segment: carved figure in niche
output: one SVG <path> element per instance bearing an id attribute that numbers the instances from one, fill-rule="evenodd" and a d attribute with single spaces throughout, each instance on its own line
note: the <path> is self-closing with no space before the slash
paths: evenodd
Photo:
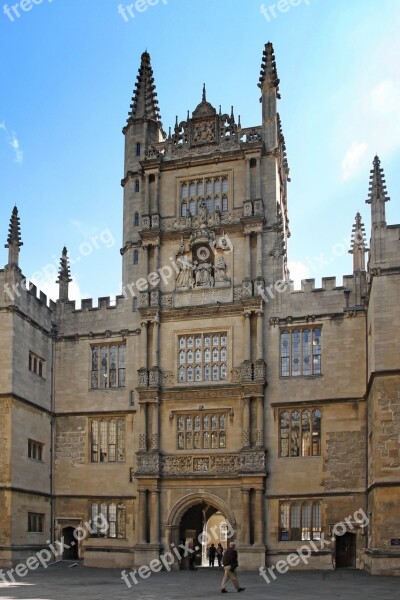
<path id="1" fill-rule="evenodd" d="M 206 204 L 204 200 L 202 200 L 199 206 L 199 214 L 201 222 L 205 224 L 207 221 L 207 211 Z"/>
<path id="2" fill-rule="evenodd" d="M 196 286 L 202 287 L 207 286 L 214 286 L 214 279 L 212 275 L 212 264 L 205 262 L 205 263 L 201 263 L 197 265 L 196 272 Z"/>
<path id="3" fill-rule="evenodd" d="M 193 287 L 193 271 L 195 267 L 191 261 L 188 256 L 179 256 L 176 261 L 176 263 L 179 269 L 179 272 L 176 279 L 176 287 Z"/>
<path id="4" fill-rule="evenodd" d="M 213 141 L 214 139 L 215 124 L 212 122 L 203 122 L 195 126 L 194 131 L 194 142 L 202 142 Z"/>
<path id="5" fill-rule="evenodd" d="M 215 281 L 218 282 L 228 281 L 230 280 L 227 275 L 227 272 L 228 268 L 224 259 L 223 255 L 220 255 L 215 266 Z"/>

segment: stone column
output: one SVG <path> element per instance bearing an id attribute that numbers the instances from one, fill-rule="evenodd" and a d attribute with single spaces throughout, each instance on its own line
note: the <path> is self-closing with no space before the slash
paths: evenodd
<path id="1" fill-rule="evenodd" d="M 251 183 L 250 164 L 250 159 L 246 159 L 246 195 L 245 199 L 250 201 L 251 197 Z"/>
<path id="2" fill-rule="evenodd" d="M 141 347 L 142 352 L 141 361 L 144 369 L 148 369 L 148 321 L 143 321 L 141 324 L 142 329 L 141 338 L 142 342 Z"/>
<path id="3" fill-rule="evenodd" d="M 145 215 L 150 215 L 150 199 L 149 180 L 149 175 L 145 175 L 145 202 L 144 211 Z"/>
<path id="4" fill-rule="evenodd" d="M 241 543 L 247 545 L 249 544 L 250 539 L 249 522 L 249 501 L 250 491 L 247 489 L 242 489 L 242 530 Z"/>
<path id="5" fill-rule="evenodd" d="M 244 236 L 246 241 L 245 244 L 245 248 L 244 265 L 245 269 L 244 270 L 244 274 L 245 278 L 251 278 L 251 233 L 249 232 L 245 232 Z"/>
<path id="6" fill-rule="evenodd" d="M 159 509 L 160 509 L 159 504 L 159 490 L 152 490 L 151 493 L 151 509 L 150 532 L 150 543 L 155 544 L 160 544 L 159 527 L 160 520 Z"/>
<path id="7" fill-rule="evenodd" d="M 153 271 L 157 271 L 159 266 L 159 253 L 160 247 L 158 244 L 154 246 L 154 260 Z"/>
<path id="8" fill-rule="evenodd" d="M 159 367 L 159 330 L 160 324 L 158 318 L 156 318 L 153 322 L 153 367 Z"/>
<path id="9" fill-rule="evenodd" d="M 258 311 L 257 314 L 257 345 L 256 360 L 258 361 L 262 361 L 264 360 L 263 351 L 263 311 Z"/>
<path id="10" fill-rule="evenodd" d="M 158 215 L 159 211 L 159 177 L 160 177 L 159 173 L 156 173 L 155 176 L 155 211 Z"/>
<path id="11" fill-rule="evenodd" d="M 139 450 L 143 451 L 147 451 L 147 403 L 140 403 L 139 406 Z"/>
<path id="12" fill-rule="evenodd" d="M 262 232 L 257 232 L 257 244 L 256 265 L 256 276 L 261 278 L 262 276 L 263 278 L 262 257 L 262 250 L 263 236 Z"/>
<path id="13" fill-rule="evenodd" d="M 256 160 L 256 198 L 259 199 L 261 198 L 261 170 L 260 165 L 261 161 L 260 157 L 257 157 Z"/>
<path id="14" fill-rule="evenodd" d="M 159 447 L 159 407 L 158 400 L 152 404 L 152 430 L 151 449 L 158 451 Z"/>
<path id="15" fill-rule="evenodd" d="M 146 544 L 147 542 L 146 538 L 147 526 L 147 495 L 145 490 L 139 490 L 138 495 L 139 493 L 138 524 L 138 540 L 139 544 Z"/>
<path id="16" fill-rule="evenodd" d="M 246 397 L 243 400 L 242 430 L 242 434 L 243 448 L 250 448 L 250 398 Z"/>
<path id="17" fill-rule="evenodd" d="M 250 361 L 251 359 L 251 350 L 250 346 L 251 336 L 251 331 L 250 324 L 251 312 L 247 310 L 244 314 L 244 361 Z"/>
<path id="18" fill-rule="evenodd" d="M 256 398 L 256 421 L 257 419 L 256 428 L 256 447 L 263 447 L 264 443 L 264 397 L 260 396 Z"/>
<path id="19" fill-rule="evenodd" d="M 142 247 L 143 253 L 143 264 L 144 276 L 147 276 L 149 272 L 149 248 L 148 246 L 144 246 Z"/>
<path id="20" fill-rule="evenodd" d="M 255 489 L 255 501 L 254 524 L 254 543 L 257 545 L 262 545 L 264 542 L 264 530 L 263 525 L 264 521 L 263 500 L 263 490 Z"/>

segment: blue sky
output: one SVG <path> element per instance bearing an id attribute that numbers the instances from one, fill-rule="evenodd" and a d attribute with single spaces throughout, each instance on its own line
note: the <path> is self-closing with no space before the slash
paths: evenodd
<path id="1" fill-rule="evenodd" d="M 347 243 L 357 210 L 361 212 L 369 236 L 369 206 L 365 205 L 371 164 L 376 153 L 381 157 L 391 200 L 386 206 L 388 223 L 400 222 L 400 68 L 399 3 L 395 0 L 302 0 L 277 6 L 278 2 L 248 0 L 151 0 L 143 12 L 132 9 L 133 16 L 120 14 L 117 7 L 133 4 L 116 0 L 35 0 L 8 3 L 10 17 L 0 7 L 0 184 L 0 238 L 5 244 L 11 211 L 15 203 L 20 212 L 23 243 L 20 261 L 23 272 L 53 297 L 57 292 L 52 271 L 57 265 L 64 244 L 73 260 L 73 298 L 119 294 L 121 276 L 122 214 L 123 138 L 121 130 L 126 120 L 141 54 L 146 48 L 151 55 L 164 129 L 174 125 L 176 114 L 182 119 L 200 102 L 203 81 L 207 86 L 207 99 L 227 112 L 232 104 L 244 127 L 260 124 L 261 115 L 257 85 L 264 43 L 273 41 L 282 95 L 280 106 L 291 177 L 288 200 L 290 225 L 289 260 L 292 278 L 308 277 L 337 276 L 339 280 L 353 269 Z M 2 249 L 3 263 L 7 262 L 7 251 Z"/>

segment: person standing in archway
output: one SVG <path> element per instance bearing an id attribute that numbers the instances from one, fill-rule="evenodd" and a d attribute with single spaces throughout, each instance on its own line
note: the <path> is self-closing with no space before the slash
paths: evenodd
<path id="1" fill-rule="evenodd" d="M 236 550 L 236 544 L 232 541 L 223 556 L 224 576 L 221 585 L 221 593 L 228 593 L 225 587 L 229 579 L 231 579 L 235 588 L 236 588 L 237 592 L 241 592 L 245 590 L 245 588 L 240 587 L 235 571 L 238 566 L 238 554 Z"/>
<path id="2" fill-rule="evenodd" d="M 222 561 L 224 550 L 220 542 L 218 545 L 216 551 L 217 558 L 218 562 L 218 569 L 220 569 L 222 565 Z"/>
<path id="3" fill-rule="evenodd" d="M 216 554 L 216 549 L 214 544 L 212 543 L 208 551 L 209 565 L 210 567 L 214 567 L 215 558 Z"/>

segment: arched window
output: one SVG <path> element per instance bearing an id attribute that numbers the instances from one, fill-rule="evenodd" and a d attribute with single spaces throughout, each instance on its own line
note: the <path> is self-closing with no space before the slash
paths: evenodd
<path id="1" fill-rule="evenodd" d="M 196 212 L 196 205 L 195 200 L 191 199 L 189 205 L 189 211 L 191 216 L 195 216 Z"/>
<path id="2" fill-rule="evenodd" d="M 228 200 L 226 196 L 224 195 L 222 198 L 222 212 L 226 212 L 228 209 Z"/>
<path id="3" fill-rule="evenodd" d="M 139 157 L 141 153 L 141 145 L 138 141 L 136 144 L 136 156 L 138 156 Z"/>
<path id="4" fill-rule="evenodd" d="M 137 212 L 135 212 L 134 219 L 134 226 L 139 226 L 140 220 L 139 213 Z"/>
<path id="5" fill-rule="evenodd" d="M 134 265 L 138 265 L 139 261 L 139 254 L 138 250 L 134 250 L 133 257 L 133 263 Z"/>
<path id="6" fill-rule="evenodd" d="M 211 213 L 212 211 L 212 201 L 210 197 L 207 197 L 206 202 L 206 207 L 207 213 Z"/>
<path id="7" fill-rule="evenodd" d="M 179 360 L 180 364 L 184 364 L 186 361 L 186 355 L 184 351 L 181 351 L 179 354 Z"/>
<path id="8" fill-rule="evenodd" d="M 187 215 L 187 206 L 186 202 L 182 202 L 181 207 L 181 215 L 182 217 L 186 217 Z"/>
<path id="9" fill-rule="evenodd" d="M 135 192 L 139 192 L 140 190 L 140 184 L 139 179 L 136 179 L 135 182 Z"/>

